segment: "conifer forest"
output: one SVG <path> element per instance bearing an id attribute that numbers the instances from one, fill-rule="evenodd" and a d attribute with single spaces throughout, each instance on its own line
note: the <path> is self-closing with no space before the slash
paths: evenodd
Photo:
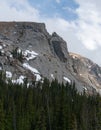
<path id="1" fill-rule="evenodd" d="M 76 88 L 75 87 L 75 83 L 69 84 L 59 84 L 56 79 L 50 83 L 46 78 L 43 83 L 39 82 L 35 82 L 33 81 L 31 85 L 28 87 L 26 81 L 23 85 L 15 84 L 11 83 L 11 81 L 6 82 L 5 83 L 3 74 L 1 72 L 0 77 L 0 130 L 101 130 L 101 97 L 98 95 L 87 95 L 85 92 L 81 94 L 77 92 Z"/>

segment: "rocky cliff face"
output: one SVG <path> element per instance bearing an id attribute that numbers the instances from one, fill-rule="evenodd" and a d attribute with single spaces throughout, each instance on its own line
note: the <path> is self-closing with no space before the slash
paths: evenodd
<path id="1" fill-rule="evenodd" d="M 101 93 L 100 90 L 101 92 L 101 67 L 100 67 L 96 64 L 94 63 L 90 60 L 86 58 L 76 54 L 72 53 L 70 53 L 70 55 L 72 59 L 72 69 L 74 70 L 72 70 L 75 75 L 76 75 L 79 80 L 88 84 L 91 86 L 93 86 L 93 88 L 95 88 L 97 92 Z"/>
<path id="2" fill-rule="evenodd" d="M 11 79 L 13 84 L 14 83 L 18 83 L 20 84 L 24 82 L 24 79 L 28 78 L 29 83 L 31 80 L 42 81 L 44 77 L 46 77 L 51 81 L 56 78 L 60 83 L 64 82 L 64 83 L 68 82 L 70 84 L 75 81 L 78 91 L 82 93 L 84 89 L 87 93 L 91 93 L 95 91 L 96 91 L 100 93 L 101 87 L 100 88 L 101 82 L 101 69 L 100 67 L 89 60 L 76 54 L 70 53 L 68 51 L 66 42 L 56 33 L 55 32 L 51 35 L 48 33 L 43 23 L 20 22 L 0 22 L 0 70 L 1 70 L 5 71 L 7 79 Z"/>

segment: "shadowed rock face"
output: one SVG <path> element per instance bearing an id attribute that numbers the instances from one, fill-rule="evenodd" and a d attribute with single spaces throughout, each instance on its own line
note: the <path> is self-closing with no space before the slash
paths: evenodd
<path id="1" fill-rule="evenodd" d="M 64 82 L 65 83 L 67 82 L 71 84 L 74 81 L 79 92 L 83 92 L 84 90 L 91 95 L 93 91 L 96 91 L 100 93 L 101 87 L 101 69 L 100 67 L 89 60 L 76 54 L 70 53 L 68 51 L 66 42 L 56 33 L 54 32 L 51 36 L 47 31 L 44 23 L 22 22 L 0 22 L 0 70 L 4 70 L 8 75 L 7 75 L 13 82 L 18 81 L 22 81 L 21 77 L 22 78 L 27 77 L 29 82 L 32 80 L 41 80 L 45 77 L 46 77 L 51 81 L 56 78 L 60 83 Z"/>
<path id="2" fill-rule="evenodd" d="M 50 42 L 51 45 L 53 49 L 54 54 L 58 55 L 56 56 L 61 60 L 59 61 L 66 62 L 68 58 L 68 53 L 67 49 L 66 42 L 54 32 L 51 37 Z"/>

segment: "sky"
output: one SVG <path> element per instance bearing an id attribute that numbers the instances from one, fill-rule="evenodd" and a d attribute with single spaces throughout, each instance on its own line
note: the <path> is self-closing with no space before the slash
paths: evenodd
<path id="1" fill-rule="evenodd" d="M 40 22 L 44 22 L 49 33 L 52 34 L 52 32 L 57 32 L 67 43 L 68 50 L 71 52 L 74 52 L 82 55 L 92 60 L 96 63 L 100 65 L 101 65 L 101 57 L 100 59 L 101 53 L 101 0 L 5 0 L 1 0 L 0 3 L 0 21 L 23 21 Z"/>

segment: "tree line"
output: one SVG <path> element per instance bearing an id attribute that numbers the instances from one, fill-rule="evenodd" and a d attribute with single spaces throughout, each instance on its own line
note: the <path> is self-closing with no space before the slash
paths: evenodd
<path id="1" fill-rule="evenodd" d="M 43 83 L 39 82 L 33 82 L 28 88 L 27 83 L 23 84 L 24 85 L 12 84 L 9 80 L 9 83 L 6 83 L 2 74 L 0 74 L 0 130 L 101 130 L 101 97 L 98 95 L 86 96 L 85 92 L 81 94 L 78 93 L 75 87 L 75 83 L 71 84 L 59 84 L 57 80 L 52 81 L 51 84 L 46 78 Z"/>

